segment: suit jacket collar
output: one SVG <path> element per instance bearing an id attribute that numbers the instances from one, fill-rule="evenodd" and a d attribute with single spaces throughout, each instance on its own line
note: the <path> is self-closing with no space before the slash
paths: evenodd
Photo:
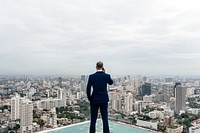
<path id="1" fill-rule="evenodd" d="M 96 73 L 103 73 L 103 71 L 96 71 Z"/>

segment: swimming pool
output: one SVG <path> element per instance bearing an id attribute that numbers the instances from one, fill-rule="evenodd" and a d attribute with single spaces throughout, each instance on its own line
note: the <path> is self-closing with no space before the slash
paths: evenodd
<path id="1" fill-rule="evenodd" d="M 109 121 L 110 128 L 110 132 L 113 133 L 153 133 L 153 131 L 151 131 L 135 127 L 133 127 L 129 125 L 117 123 L 118 122 Z M 89 122 L 85 122 L 77 125 L 74 125 L 64 128 L 51 131 L 44 131 L 47 133 L 89 133 Z M 102 121 L 100 120 L 98 120 L 96 126 L 97 130 L 95 131 L 98 133 L 103 133 L 103 128 Z"/>

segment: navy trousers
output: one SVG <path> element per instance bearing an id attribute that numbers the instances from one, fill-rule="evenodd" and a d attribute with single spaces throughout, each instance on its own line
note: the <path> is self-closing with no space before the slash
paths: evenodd
<path id="1" fill-rule="evenodd" d="M 101 116 L 102 116 L 103 126 L 103 133 L 110 133 L 109 129 L 108 120 L 108 103 L 106 103 L 94 104 L 90 103 L 91 115 L 90 129 L 90 133 L 95 133 L 96 131 L 96 122 L 98 113 L 98 109 L 100 108 Z"/>

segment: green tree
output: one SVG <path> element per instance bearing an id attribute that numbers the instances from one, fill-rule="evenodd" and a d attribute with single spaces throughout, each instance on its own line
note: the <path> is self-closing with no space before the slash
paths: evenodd
<path id="1" fill-rule="evenodd" d="M 17 130 L 20 129 L 20 125 L 18 123 L 13 129 L 13 130 Z"/>
<path id="2" fill-rule="evenodd" d="M 128 117 L 129 121 L 130 119 L 131 124 L 136 124 L 137 123 L 136 118 L 134 114 L 130 115 Z"/>
<path id="3" fill-rule="evenodd" d="M 42 129 L 43 129 L 44 124 L 45 126 L 45 121 L 39 118 L 37 123 L 39 124 Z"/>

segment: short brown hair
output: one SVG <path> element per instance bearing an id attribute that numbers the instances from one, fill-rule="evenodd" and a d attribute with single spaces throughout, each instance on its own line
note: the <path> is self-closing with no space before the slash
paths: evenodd
<path id="1" fill-rule="evenodd" d="M 100 61 L 96 63 L 96 67 L 99 68 L 103 68 L 103 62 Z"/>

